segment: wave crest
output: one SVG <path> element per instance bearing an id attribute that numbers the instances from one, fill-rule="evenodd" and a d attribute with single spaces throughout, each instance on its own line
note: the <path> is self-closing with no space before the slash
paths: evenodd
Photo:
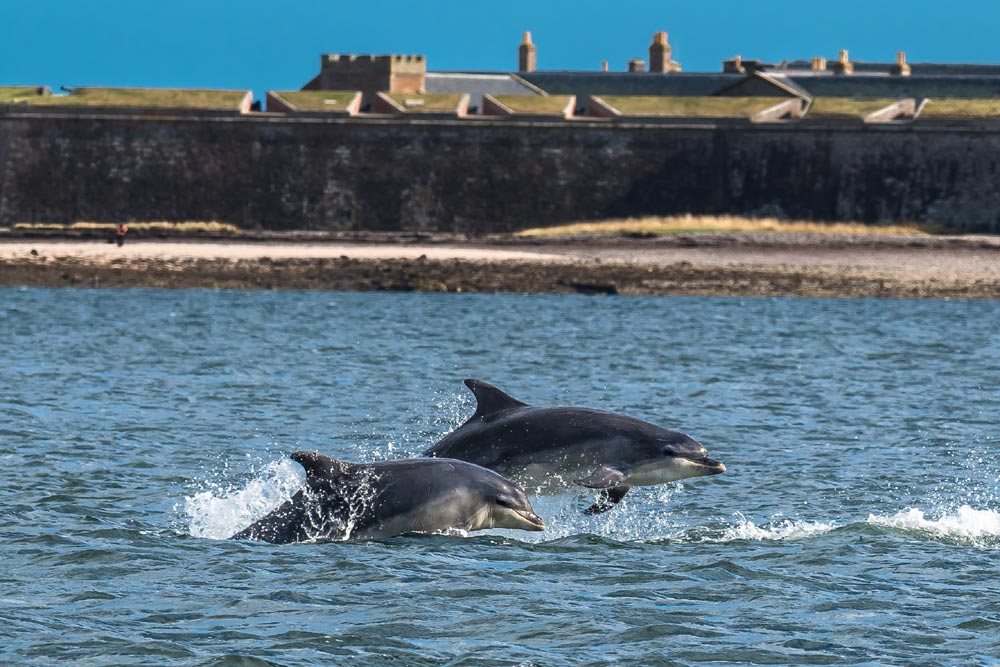
<path id="1" fill-rule="evenodd" d="M 953 512 L 943 514 L 935 519 L 928 519 L 924 511 L 918 508 L 910 508 L 889 516 L 870 514 L 867 523 L 907 531 L 918 531 L 932 534 L 936 536 L 977 542 L 1000 537 L 1000 512 L 993 510 L 980 510 L 967 505 L 962 505 Z"/>

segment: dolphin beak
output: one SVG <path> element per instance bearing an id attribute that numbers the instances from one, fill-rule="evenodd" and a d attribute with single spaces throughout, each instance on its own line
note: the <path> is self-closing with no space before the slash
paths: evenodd
<path id="1" fill-rule="evenodd" d="M 533 512 L 528 510 L 515 510 L 516 514 L 520 516 L 528 524 L 522 527 L 524 530 L 539 531 L 545 530 L 546 526 L 542 518 Z"/>
<path id="2" fill-rule="evenodd" d="M 709 475 L 722 473 L 726 471 L 726 467 L 722 462 L 706 457 L 701 457 L 697 458 L 688 459 L 693 462 L 707 469 L 705 474 Z"/>

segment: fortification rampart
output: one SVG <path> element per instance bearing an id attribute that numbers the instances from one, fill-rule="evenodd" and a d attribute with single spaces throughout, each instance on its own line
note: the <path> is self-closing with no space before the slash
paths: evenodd
<path id="1" fill-rule="evenodd" d="M 405 118 L 298 118 L 276 113 L 220 117 L 45 114 L 0 113 L 0 223 L 135 220 L 220 220 L 251 228 L 339 230 L 431 230 L 484 233 L 611 216 L 684 213 L 761 214 L 824 220 L 917 220 L 944 224 L 971 231 L 1000 232 L 1000 180 L 996 176 L 1000 150 L 1000 128 L 990 122 L 870 124 L 822 120 L 781 123 L 703 123 L 640 125 L 608 121 L 428 120 Z"/>

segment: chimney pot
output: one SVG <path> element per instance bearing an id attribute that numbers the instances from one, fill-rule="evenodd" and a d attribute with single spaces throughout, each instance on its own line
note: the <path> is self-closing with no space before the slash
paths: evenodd
<path id="1" fill-rule="evenodd" d="M 853 73 L 853 63 L 850 62 L 848 58 L 848 51 L 845 49 L 841 49 L 838 62 L 834 66 L 834 74 L 849 75 Z"/>
<path id="2" fill-rule="evenodd" d="M 906 57 L 905 52 L 899 51 L 897 54 L 897 61 L 895 65 L 891 66 L 889 74 L 903 76 L 909 76 L 911 73 L 911 66 L 906 61 Z"/>

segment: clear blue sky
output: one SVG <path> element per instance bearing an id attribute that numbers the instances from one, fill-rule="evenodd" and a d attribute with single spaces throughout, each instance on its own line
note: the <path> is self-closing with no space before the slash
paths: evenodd
<path id="1" fill-rule="evenodd" d="M 0 0 L 0 84 L 80 85 L 250 88 L 260 98 L 267 89 L 296 89 L 316 74 L 320 52 L 426 54 L 430 70 L 513 70 L 516 66 L 516 46 L 524 29 L 533 31 L 540 69 L 598 69 L 603 59 L 620 71 L 630 57 L 646 58 L 653 31 L 667 30 L 675 57 L 687 71 L 719 71 L 721 60 L 735 54 L 772 61 L 822 55 L 833 58 L 840 48 L 849 48 L 852 59 L 890 61 L 898 50 L 906 50 L 910 61 L 1000 62 L 1000 3 L 993 0 L 914 0 L 725 2 L 648 0 L 630 2 L 543 0 L 445 2 L 441 0 L 386 1 L 248 0 Z"/>

